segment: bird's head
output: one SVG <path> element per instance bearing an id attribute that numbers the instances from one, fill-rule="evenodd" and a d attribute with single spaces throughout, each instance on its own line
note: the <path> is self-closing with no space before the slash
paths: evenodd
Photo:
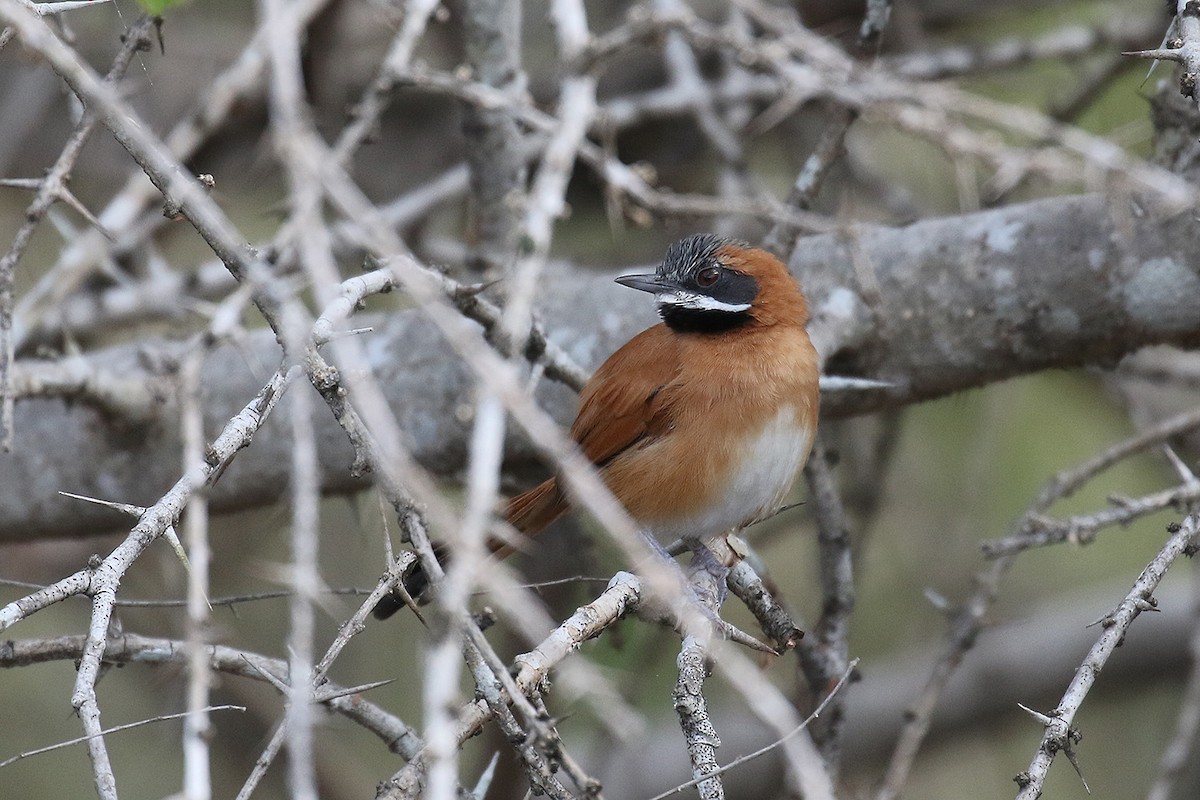
<path id="1" fill-rule="evenodd" d="M 749 325 L 770 325 L 786 322 L 804 323 L 807 313 L 805 302 L 797 284 L 780 261 L 772 254 L 739 241 L 708 234 L 696 234 L 673 244 L 654 273 L 626 275 L 616 279 L 619 284 L 654 294 L 660 316 L 669 328 L 682 332 L 717 333 Z"/>

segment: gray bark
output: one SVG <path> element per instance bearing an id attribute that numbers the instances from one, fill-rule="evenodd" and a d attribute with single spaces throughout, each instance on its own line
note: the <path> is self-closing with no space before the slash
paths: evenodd
<path id="1" fill-rule="evenodd" d="M 1090 195 L 1044 200 L 971 215 L 926 221 L 901 229 L 856 225 L 843 233 L 802 239 L 790 264 L 811 297 L 814 336 L 821 342 L 851 342 L 830 355 L 829 372 L 891 380 L 891 390 L 827 395 L 823 400 L 826 419 L 898 406 L 1042 369 L 1110 364 L 1152 342 L 1193 345 L 1200 341 L 1200 230 L 1189 213 L 1165 218 L 1129 199 Z M 177 475 L 179 447 L 173 406 L 165 405 L 158 422 L 131 427 L 80 401 L 29 399 L 17 403 L 15 452 L 0 455 L 0 541 L 89 534 L 129 527 L 118 513 L 57 495 L 60 490 L 136 504 L 152 503 Z M 374 320 L 367 351 L 418 460 L 439 475 L 454 476 L 463 466 L 467 431 L 463 412 L 472 385 L 461 366 L 415 310 Z M 655 320 L 646 298 L 614 285 L 610 277 L 562 266 L 546 273 L 539 303 L 547 328 L 578 362 L 593 368 L 631 335 Z M 269 504 L 286 489 L 290 439 L 279 425 L 288 415 L 280 412 L 236 460 L 211 493 L 215 511 Z M 257 332 L 238 350 L 228 346 L 214 353 L 204 368 L 206 431 L 212 432 L 256 392 L 279 356 L 272 335 Z M 327 419 L 318 430 L 323 486 L 327 492 L 349 491 L 366 483 L 348 474 L 353 454 L 333 422 Z M 114 348 L 88 358 L 127 377 L 148 374 L 138 351 L 179 346 L 164 342 Z M 564 422 L 573 414 L 574 397 L 562 386 L 546 386 L 540 399 Z M 867 308 L 865 334 L 848 340 L 838 310 Z M 529 465 L 532 451 L 513 438 L 508 447 L 510 465 Z"/>

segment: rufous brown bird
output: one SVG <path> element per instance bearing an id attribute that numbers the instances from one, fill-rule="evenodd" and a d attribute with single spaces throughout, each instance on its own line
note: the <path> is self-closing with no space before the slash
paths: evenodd
<path id="1" fill-rule="evenodd" d="M 582 390 L 580 408 L 570 434 L 635 521 L 660 542 L 700 543 L 741 529 L 774 513 L 780 506 L 810 452 L 818 416 L 818 358 L 806 331 L 807 303 L 796 281 L 776 256 L 738 241 L 701 233 L 672 245 L 655 273 L 617 277 L 619 284 L 653 294 L 662 323 L 643 331 L 617 350 L 595 373 Z M 555 477 L 509 500 L 504 517 L 519 533 L 532 538 L 569 510 L 571 501 Z M 388 596 L 374 610 L 383 619 L 404 605 L 398 597 Z M 409 575 L 405 588 L 415 597 L 425 588 L 426 577 L 419 572 Z"/>

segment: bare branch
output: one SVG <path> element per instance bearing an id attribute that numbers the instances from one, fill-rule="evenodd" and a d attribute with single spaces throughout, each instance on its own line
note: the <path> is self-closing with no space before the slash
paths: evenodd
<path id="1" fill-rule="evenodd" d="M 47 175 L 39 183 L 36 194 L 8 250 L 0 260 L 0 450 L 11 451 L 13 440 L 13 407 L 17 380 L 12 373 L 15 354 L 13 327 L 15 270 L 36 228 L 53 203 L 68 194 L 65 184 L 85 144 L 97 124 L 97 117 L 89 111 L 83 117 Z M 125 73 L 135 53 L 148 47 L 152 22 L 143 15 L 127 33 L 124 44 L 105 78 L 106 84 L 115 84 Z M 94 4 L 94 2 L 26 4 L 39 14 L 56 13 Z"/>
<path id="2" fill-rule="evenodd" d="M 516 657 L 513 663 L 519 667 L 513 679 L 522 692 L 528 692 L 542 681 L 550 670 L 586 641 L 593 638 L 640 603 L 642 590 L 638 578 L 623 572 L 615 576 L 607 589 L 593 602 L 577 610 L 534 650 Z M 425 786 L 425 755 L 417 755 L 403 770 L 392 776 L 382 788 L 380 799 L 402 797 Z M 481 699 L 467 706 L 459 715 L 456 738 L 459 743 L 475 735 L 491 715 L 487 702 Z"/>
<path id="3" fill-rule="evenodd" d="M 1074 717 L 1110 656 L 1123 641 L 1130 626 L 1142 611 L 1154 609 L 1157 605 L 1153 593 L 1162 577 L 1178 556 L 1195 552 L 1197 537 L 1200 533 L 1200 516 L 1193 514 L 1184 519 L 1183 523 L 1168 526 L 1171 535 L 1164 547 L 1147 566 L 1117 608 L 1102 620 L 1104 630 L 1083 661 L 1059 703 L 1045 718 L 1045 732 L 1028 770 L 1020 774 L 1017 779 L 1020 790 L 1017 795 L 1019 800 L 1033 800 L 1041 795 L 1043 784 L 1050 765 L 1058 752 L 1070 753 L 1076 737 L 1072 724 Z"/>
<path id="4" fill-rule="evenodd" d="M 188 572 L 187 603 L 188 680 L 187 699 L 189 715 L 185 720 L 183 739 L 184 770 L 183 791 L 186 800 L 207 800 L 212 796 L 209 740 L 212 734 L 212 727 L 205 709 L 208 705 L 212 680 L 205 648 L 208 643 L 211 608 L 208 599 L 211 552 L 208 536 L 208 502 L 202 493 L 194 493 L 187 501 L 185 531 L 190 564 Z M 202 467 L 204 443 L 199 378 L 204 355 L 201 349 L 185 360 L 180 370 L 182 470 L 186 472 Z"/>
<path id="5" fill-rule="evenodd" d="M 53 15 L 90 7 L 108 2 L 110 0 L 58 0 L 54 2 L 28 2 L 24 0 L 29 8 L 41 16 Z"/>
<path id="6" fill-rule="evenodd" d="M 707 777 L 714 777 L 737 768 L 783 745 L 786 740 L 812 724 L 837 696 L 850 678 L 858 664 L 858 659 L 854 659 L 849 664 L 839 680 L 802 724 L 788 734 L 755 751 L 740 756 L 712 773 Z M 663 800 L 701 782 L 697 779 L 679 785 L 650 799 L 651 800 Z"/>
<path id="7" fill-rule="evenodd" d="M 815 311 L 813 339 L 840 342 L 822 350 L 841 373 L 887 379 L 892 389 L 825 394 L 821 407 L 826 419 L 877 408 L 892 408 L 1041 369 L 1110 362 L 1151 342 L 1200 342 L 1200 322 L 1186 292 L 1164 289 L 1200 283 L 1187 254 L 1197 247 L 1197 229 L 1188 217 L 1123 216 L 1122 208 L 1097 195 L 1041 201 L 899 228 L 860 225 L 843 235 L 807 237 L 792 258 L 792 269 L 802 277 Z M 397 312 L 374 325 L 371 368 L 392 395 L 407 398 L 399 411 L 418 458 L 444 475 L 460 470 L 467 431 L 444 398 L 460 395 L 465 377 L 442 344 L 424 328 L 416 312 Z M 541 288 L 541 315 L 565 351 L 592 365 L 653 318 L 648 309 L 630 305 L 610 279 L 557 263 Z M 31 537 L 48 531 L 76 532 L 110 524 L 111 516 L 70 514 L 19 476 L 47 473 L 46 463 L 19 449 L 0 463 L 0 538 Z M 69 461 L 57 464 L 54 487 L 69 486 L 95 494 L 83 463 L 111 463 L 103 444 L 85 436 L 89 417 L 80 409 L 30 401 L 18 427 L 41 438 L 51 452 L 73 453 Z M 271 466 L 287 456 L 272 440 L 240 456 L 248 462 L 243 483 L 219 483 L 212 498 L 216 510 L 276 495 L 281 487 Z M 249 388 L 238 356 L 214 353 L 202 378 L 209 392 L 208 425 L 234 414 Z M 320 452 L 327 490 L 358 485 L 344 472 L 346 449 L 335 429 L 322 427 Z M 245 343 L 249 359 L 269 364 L 278 356 L 273 336 L 251 333 Z M 158 472 L 175 469 L 170 442 L 149 431 L 144 438 L 145 453 L 161 453 Z M 109 477 L 133 496 L 145 484 L 143 472 Z M 564 417 L 573 405 L 568 394 L 548 395 L 547 408 Z M 126 347 L 98 357 L 119 358 L 136 375 L 136 350 Z M 494 321 L 474 293 L 451 295 Z M 857 319 L 864 334 L 851 345 L 839 344 Z M 1041 304 L 1048 291 L 1057 299 L 1053 310 Z M 509 457 L 529 459 L 529 450 L 515 450 Z M 1021 267 L 1029 262 L 1043 265 L 1034 272 Z M 995 277 L 1014 279 L 996 288 Z"/>
<path id="8" fill-rule="evenodd" d="M 756 0 L 698 14 L 677 0 L 645 0 L 608 31 L 592 32 L 581 0 L 550 5 L 558 56 L 522 59 L 520 4 L 512 0 L 471 0 L 446 10 L 429 0 L 372 9 L 378 52 L 365 48 L 349 83 L 327 84 L 318 59 L 301 69 L 301 43 L 315 53 L 337 25 L 308 30 L 325 0 L 266 0 L 250 42 L 164 141 L 154 105 L 99 81 L 60 28 L 47 28 L 33 0 L 0 0 L 0 44 L 13 36 L 69 84 L 68 110 L 81 124 L 95 114 L 157 188 L 133 167 L 126 185 L 95 215 L 63 185 L 53 194 L 67 209 L 44 212 L 67 243 L 29 289 L 0 303 L 8 319 L 0 396 L 16 421 L 13 453 L 0 460 L 0 536 L 4 542 L 125 527 L 127 538 L 103 559 L 0 608 L 0 630 L 70 596 L 92 602 L 87 636 L 51 649 L 79 652 L 73 699 L 83 718 L 93 772 L 101 797 L 115 797 L 95 680 L 110 663 L 184 663 L 135 638 L 136 654 L 118 631 L 118 585 L 155 537 L 172 538 L 186 502 L 189 547 L 206 561 L 205 514 L 291 497 L 293 570 L 279 570 L 289 599 L 288 661 L 207 644 L 204 565 L 189 571 L 188 708 L 200 713 L 215 668 L 269 682 L 283 697 L 284 712 L 239 797 L 248 797 L 287 746 L 290 784 L 297 797 L 316 796 L 311 758 L 315 702 L 355 715 L 390 746 L 414 759 L 380 790 L 383 796 L 447 799 L 467 791 L 459 768 L 462 739 L 495 719 L 535 791 L 561 799 L 599 794 L 590 764 L 572 754 L 546 704 L 586 703 L 611 735 L 643 723 L 613 682 L 585 658 L 566 658 L 632 608 L 669 608 L 668 621 L 685 635 L 677 695 L 697 782 L 718 797 L 724 779 L 701 690 L 709 669 L 778 740 L 790 791 L 809 798 L 833 798 L 838 735 L 823 739 L 759 665 L 712 632 L 756 641 L 700 612 L 673 564 L 657 559 L 556 422 L 567 418 L 590 368 L 653 318 L 595 270 L 643 256 L 596 255 L 576 237 L 576 225 L 595 227 L 603 200 L 611 223 L 699 225 L 752 239 L 772 225 L 770 243 L 803 280 L 824 367 L 840 376 L 822 379 L 825 418 L 887 409 L 1047 368 L 1111 365 L 1145 344 L 1199 345 L 1196 187 L 1105 139 L 1010 103 L 916 76 L 998 70 L 1036 59 L 1079 59 L 1162 23 L 1142 13 L 1134 24 L 1063 28 L 1035 39 L 913 54 L 910 39 L 928 8 L 901 9 L 900 57 L 878 56 L 889 1 L 870 0 L 857 49 L 801 22 L 798 11 Z M 486 551 L 504 464 L 554 469 L 642 577 L 620 575 L 589 609 L 562 625 Z M 1180 486 L 1060 521 L 1046 519 L 1047 508 L 1133 444 L 1114 448 L 1046 487 L 951 621 L 946 644 L 914 704 L 879 793 L 882 799 L 901 793 L 946 685 L 980 633 L 1016 552 L 1042 539 L 1087 540 L 1101 526 L 1197 498 L 1189 453 L 1167 455 Z M 829 172 L 856 117 L 850 149 L 879 130 L 927 141 L 955 169 L 964 204 L 996 201 L 1017 190 L 1099 190 L 896 228 L 833 219 L 810 211 L 823 179 L 847 179 L 844 209 L 883 184 L 853 156 L 848 174 Z M 423 616 L 433 637 L 425 651 L 424 741 L 404 723 L 351 695 L 383 683 L 350 687 L 322 683 L 376 601 L 396 585 L 405 565 L 418 558 L 437 589 Z M 317 662 L 313 604 L 325 595 L 316 555 L 318 491 L 350 492 L 374 483 L 409 544 Z M 824 614 L 803 648 L 836 735 L 844 699 L 826 694 L 847 661 L 853 587 L 847 523 L 824 459 L 814 460 Z M 197 148 L 235 119 L 238 135 L 261 135 L 263 97 L 274 153 L 256 156 L 265 188 L 286 184 L 281 221 L 252 248 L 233 222 L 244 209 L 223 178 L 220 192 L 194 178 Z M 368 175 L 380 162 L 362 146 L 376 133 L 412 123 L 384 111 L 416 97 L 435 132 L 456 139 L 437 149 L 443 165 L 416 165 L 395 143 L 402 169 Z M 781 650 L 802 635 L 748 562 L 726 575 L 697 559 L 693 573 L 718 608 L 724 580 L 746 603 Z M 483 632 L 493 617 L 470 612 L 482 595 L 499 621 L 535 650 L 556 653 L 551 667 L 511 669 Z M 313 416 L 310 394 L 287 400 L 292 436 L 258 432 L 300 365 L 331 409 Z M 199 800 L 209 794 L 202 713 L 189 716 L 184 792 Z M 219 259 L 196 269 L 166 232 L 159 207 L 177 209 Z M 1115 71 L 1116 57 L 1090 56 L 1063 117 L 1086 105 Z M 803 163 L 786 204 L 764 191 L 781 156 Z M 668 157 L 639 154 L 648 125 L 683 128 Z M 487 262 L 509 278 L 493 286 L 462 281 L 455 270 Z M 1056 715 L 1042 715 L 1056 747 L 1074 758 L 1069 723 L 1065 740 Z M 814 153 L 787 153 L 798 135 L 824 131 Z M 59 488 L 125 502 L 70 503 Z M 468 63 L 441 44 L 461 29 Z M 621 242 L 622 253 L 641 253 L 654 234 Z M 452 560 L 437 562 L 430 539 L 449 542 Z M 446 492 L 441 478 L 466 479 L 463 498 Z M 271 330 L 241 317 L 252 299 Z M 362 92 L 348 124 L 340 116 L 345 97 Z M 1187 62 L 1168 41 L 1151 55 Z M 1188 383 L 1186 372 L 1165 370 L 1158 380 Z M 1 664 L 26 643 L 0 644 Z M 452 116 L 465 109 L 466 134 L 458 137 Z M 200 431 L 225 429 L 206 451 Z M 569 231 L 558 222 L 582 196 Z M 460 697 L 462 664 L 475 686 Z M 177 430 L 189 441 L 181 472 Z M 387 314 L 353 321 L 370 304 Z"/>
<path id="9" fill-rule="evenodd" d="M 813 639 L 806 639 L 800 649 L 801 663 L 813 697 L 825 700 L 838 675 L 844 673 L 849 663 L 849 624 L 855 601 L 855 594 L 849 524 L 835 475 L 822 437 L 818 436 L 806 467 L 806 476 L 817 522 L 820 563 L 818 575 L 821 584 L 822 612 Z M 832 703 L 828 712 L 814 729 L 814 737 L 831 772 L 836 775 L 840 764 L 841 736 L 844 722 L 846 698 L 842 696 Z"/>
<path id="10" fill-rule="evenodd" d="M 1126 55 L 1148 59 L 1172 61 L 1181 65 L 1182 69 L 1179 80 L 1180 93 L 1195 104 L 1200 103 L 1197 91 L 1197 82 L 1200 75 L 1200 7 L 1190 0 L 1177 0 L 1171 25 L 1173 30 L 1178 31 L 1178 38 L 1171 39 L 1169 30 L 1163 46 L 1158 49 L 1124 53 Z"/>
<path id="11" fill-rule="evenodd" d="M 0 768 L 4 767 L 26 758 L 85 742 L 91 737 L 84 736 L 22 753 L 0 762 Z M 101 731 L 99 735 L 105 735 L 130 729 L 157 722 L 189 717 L 198 712 L 188 711 L 180 713 L 162 715 L 132 723 L 114 726 Z M 200 712 L 206 714 L 213 711 L 229 710 L 246 711 L 245 706 L 229 705 L 205 706 Z"/>
<path id="12" fill-rule="evenodd" d="M 1148 15 L 1120 17 L 1092 27 L 1075 25 L 1065 26 L 1034 38 L 1012 37 L 984 45 L 966 45 L 896 56 L 885 60 L 886 68 L 908 78 L 924 80 L 937 80 L 973 73 L 983 73 L 1020 66 L 1034 60 L 1051 59 L 1075 59 L 1090 52 L 1105 49 L 1125 50 L 1142 47 L 1145 43 L 1161 36 L 1157 19 Z"/>
<path id="13" fill-rule="evenodd" d="M 1162 754 L 1157 775 L 1147 794 L 1147 800 L 1169 800 L 1173 786 L 1189 762 L 1189 756 L 1194 750 L 1197 732 L 1200 728 L 1200 612 L 1200 594 L 1196 594 L 1197 567 L 1194 562 L 1192 569 L 1193 605 L 1192 614 L 1192 630 L 1188 648 L 1191 661 L 1190 673 L 1180 701 L 1174 732 Z"/>
<path id="14" fill-rule="evenodd" d="M 1024 529 L 1014 536 L 983 543 L 981 547 L 986 558 L 994 558 L 1014 554 L 1030 548 L 1040 547 L 1067 542 L 1082 545 L 1091 544 L 1100 529 L 1116 525 L 1124 526 L 1141 517 L 1169 508 L 1186 508 L 1200 500 L 1200 484 L 1185 484 L 1138 498 L 1110 497 L 1112 508 L 1089 514 L 1083 514 L 1060 520 L 1034 515 L 1027 518 Z"/>
<path id="15" fill-rule="evenodd" d="M 512 116 L 502 111 L 483 109 L 469 104 L 464 108 L 463 131 L 469 168 L 475 241 L 470 266 L 477 272 L 499 274 L 517 252 L 520 216 L 525 202 L 526 158 L 523 136 Z M 521 3 L 514 0 L 473 0 L 463 4 L 463 26 L 467 61 L 479 81 L 517 97 L 525 92 L 527 79 L 521 66 Z"/>
<path id="16" fill-rule="evenodd" d="M 419 751 L 421 744 L 414 731 L 401 720 L 363 697 L 346 695 L 342 686 L 328 681 L 323 687 L 331 695 L 324 704 L 374 734 L 393 752 L 407 758 Z M 124 634 L 109 640 L 104 655 L 105 664 L 185 664 L 188 657 L 186 643 L 178 640 Z M 0 648 L 0 667 L 17 667 L 53 661 L 78 659 L 83 653 L 87 639 L 82 634 L 48 639 L 8 640 Z M 211 670 L 268 683 L 267 674 L 275 678 L 286 674 L 286 661 L 221 645 L 210 645 L 207 649 Z"/>

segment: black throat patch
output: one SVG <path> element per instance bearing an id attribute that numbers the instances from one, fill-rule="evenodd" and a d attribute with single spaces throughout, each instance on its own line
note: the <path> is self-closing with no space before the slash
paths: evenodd
<path id="1" fill-rule="evenodd" d="M 677 332 L 714 334 L 739 328 L 751 322 L 753 318 L 748 310 L 736 312 L 687 308 L 671 304 L 659 304 L 658 312 L 663 321 L 668 327 Z"/>

